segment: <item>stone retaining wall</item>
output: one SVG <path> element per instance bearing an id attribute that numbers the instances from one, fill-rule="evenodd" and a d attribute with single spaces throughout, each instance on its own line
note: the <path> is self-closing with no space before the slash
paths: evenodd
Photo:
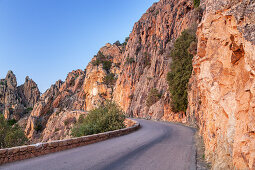
<path id="1" fill-rule="evenodd" d="M 68 139 L 64 140 L 60 140 L 43 143 L 37 143 L 39 144 L 20 146 L 11 148 L 1 149 L 0 150 L 0 165 L 2 164 L 20 160 L 31 158 L 51 153 L 69 149 L 86 145 L 94 143 L 105 140 L 110 138 L 124 135 L 132 132 L 136 130 L 141 126 L 138 122 L 134 121 L 135 123 L 133 126 L 126 128 L 118 130 L 103 133 L 92 135 L 75 138 Z"/>

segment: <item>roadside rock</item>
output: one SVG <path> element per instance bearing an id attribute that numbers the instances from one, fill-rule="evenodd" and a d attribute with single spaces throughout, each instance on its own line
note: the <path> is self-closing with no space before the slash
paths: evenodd
<path id="1" fill-rule="evenodd" d="M 193 60 L 193 74 L 190 83 L 191 89 L 189 92 L 189 107 L 187 113 L 189 120 L 196 123 L 200 129 L 200 133 L 203 137 L 205 145 L 206 159 L 212 163 L 212 169 L 254 169 L 255 165 L 254 114 L 254 100 L 253 87 L 255 86 L 254 77 L 255 50 L 254 41 L 255 36 L 253 33 L 255 21 L 255 4 L 253 0 L 239 1 L 215 1 L 209 0 L 205 2 L 206 8 L 206 12 L 201 23 L 198 28 L 197 34 L 198 40 L 198 51 L 197 55 Z"/>

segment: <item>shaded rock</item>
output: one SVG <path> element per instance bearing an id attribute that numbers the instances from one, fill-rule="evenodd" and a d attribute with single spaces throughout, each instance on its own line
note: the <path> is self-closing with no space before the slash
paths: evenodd
<path id="1" fill-rule="evenodd" d="M 5 79 L 1 79 L 0 82 L 0 112 L 4 113 L 5 118 L 8 119 L 13 119 L 18 120 L 24 116 L 27 112 L 27 108 L 31 107 L 32 109 L 34 105 L 38 100 L 40 95 L 40 93 L 36 83 L 31 79 L 30 80 L 27 76 L 25 83 L 22 85 L 17 87 L 17 84 L 16 77 L 12 71 L 8 71 L 8 72 Z"/>

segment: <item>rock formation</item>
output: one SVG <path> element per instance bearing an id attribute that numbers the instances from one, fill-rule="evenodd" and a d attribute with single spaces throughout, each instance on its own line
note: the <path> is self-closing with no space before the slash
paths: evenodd
<path id="1" fill-rule="evenodd" d="M 24 114 L 28 113 L 31 107 L 32 109 L 34 105 L 38 100 L 40 95 L 40 93 L 36 83 L 31 79 L 27 76 L 25 82 L 22 86 L 17 86 L 16 76 L 14 75 L 12 71 L 8 71 L 8 72 L 5 79 L 1 79 L 0 82 L 0 112 L 3 113 L 6 119 L 14 119 L 17 121 L 24 116 Z"/>
<path id="2" fill-rule="evenodd" d="M 162 0 L 150 7 L 147 11 L 135 25 L 129 39 L 125 52 L 124 52 L 121 64 L 121 72 L 116 84 L 114 92 L 114 99 L 125 111 L 134 116 L 153 119 L 159 119 L 171 121 L 185 121 L 185 113 L 176 114 L 171 111 L 170 104 L 170 95 L 168 91 L 168 85 L 166 81 L 166 77 L 171 59 L 169 55 L 171 49 L 174 41 L 182 31 L 198 21 L 198 18 L 193 10 L 193 5 L 192 1 Z M 160 92 L 162 97 L 152 105 L 148 106 L 146 102 L 149 92 L 155 88 Z M 129 62 L 130 58 L 134 60 L 133 62 Z"/>
<path id="3" fill-rule="evenodd" d="M 203 4 L 206 10 L 202 21 L 198 28 L 197 34 L 198 40 L 198 50 L 197 55 L 193 60 L 193 74 L 190 80 L 189 103 L 189 107 L 187 112 L 189 119 L 197 124 L 200 129 L 200 133 L 203 137 L 206 149 L 206 159 L 212 163 L 214 169 L 255 169 L 255 127 L 254 93 L 255 81 L 254 83 L 255 64 L 255 1 L 250 0 L 240 1 L 217 1 L 208 0 Z"/>
<path id="4" fill-rule="evenodd" d="M 27 125 L 25 131 L 27 135 L 33 142 L 38 141 L 38 139 L 42 137 L 46 141 L 52 139 L 48 136 L 54 136 L 54 131 L 52 129 L 62 129 L 56 124 L 49 125 L 49 121 L 53 119 L 56 120 L 61 121 L 64 119 L 60 116 L 63 114 L 56 114 L 59 112 L 68 115 L 68 113 L 74 113 L 71 111 L 87 111 L 97 107 L 98 106 L 108 99 L 108 100 L 112 99 L 113 87 L 116 79 L 119 73 L 119 61 L 121 57 L 121 50 L 119 46 L 113 45 L 108 44 L 101 48 L 98 54 L 92 60 L 88 65 L 85 71 L 79 70 L 73 71 L 69 73 L 65 81 L 66 82 L 58 81 L 53 85 L 41 96 L 39 100 L 36 104 L 30 116 L 29 116 Z M 69 115 L 68 119 L 77 119 L 77 115 L 73 116 Z M 105 76 L 109 76 L 111 81 L 106 82 Z M 50 125 L 51 130 L 47 130 Z M 70 127 L 71 126 L 74 121 L 70 123 Z M 64 138 L 63 134 L 60 138 Z"/>

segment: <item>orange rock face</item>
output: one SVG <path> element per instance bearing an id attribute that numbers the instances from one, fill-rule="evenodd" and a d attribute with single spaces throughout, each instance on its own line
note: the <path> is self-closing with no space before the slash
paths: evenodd
<path id="1" fill-rule="evenodd" d="M 205 2 L 206 12 L 197 32 L 198 42 L 198 51 L 197 55 L 193 60 L 193 74 L 190 83 L 191 88 L 189 92 L 189 107 L 187 113 L 190 121 L 194 121 L 199 127 L 205 143 L 206 155 L 206 159 L 212 163 L 214 169 L 255 169 L 255 150 L 254 119 L 255 115 L 254 104 L 254 91 L 255 83 L 254 79 L 255 43 L 255 38 L 254 34 L 249 34 L 254 28 L 255 21 L 254 2 L 249 1 L 241 2 L 225 2 L 209 0 Z"/>
<path id="2" fill-rule="evenodd" d="M 171 111 L 170 104 L 170 95 L 168 91 L 168 86 L 166 78 L 171 60 L 169 54 L 174 41 L 183 30 L 189 27 L 199 19 L 194 16 L 193 5 L 192 1 L 161 0 L 146 11 L 146 12 L 139 21 L 135 24 L 124 53 L 121 64 L 121 71 L 114 90 L 113 98 L 128 114 L 136 117 L 140 117 L 152 119 L 161 119 L 171 121 L 185 122 L 185 114 L 182 113 L 176 114 Z M 156 88 L 163 95 L 157 102 L 150 106 L 146 105 L 146 102 L 149 93 L 152 88 Z M 134 62 L 129 62 L 131 58 Z"/>

